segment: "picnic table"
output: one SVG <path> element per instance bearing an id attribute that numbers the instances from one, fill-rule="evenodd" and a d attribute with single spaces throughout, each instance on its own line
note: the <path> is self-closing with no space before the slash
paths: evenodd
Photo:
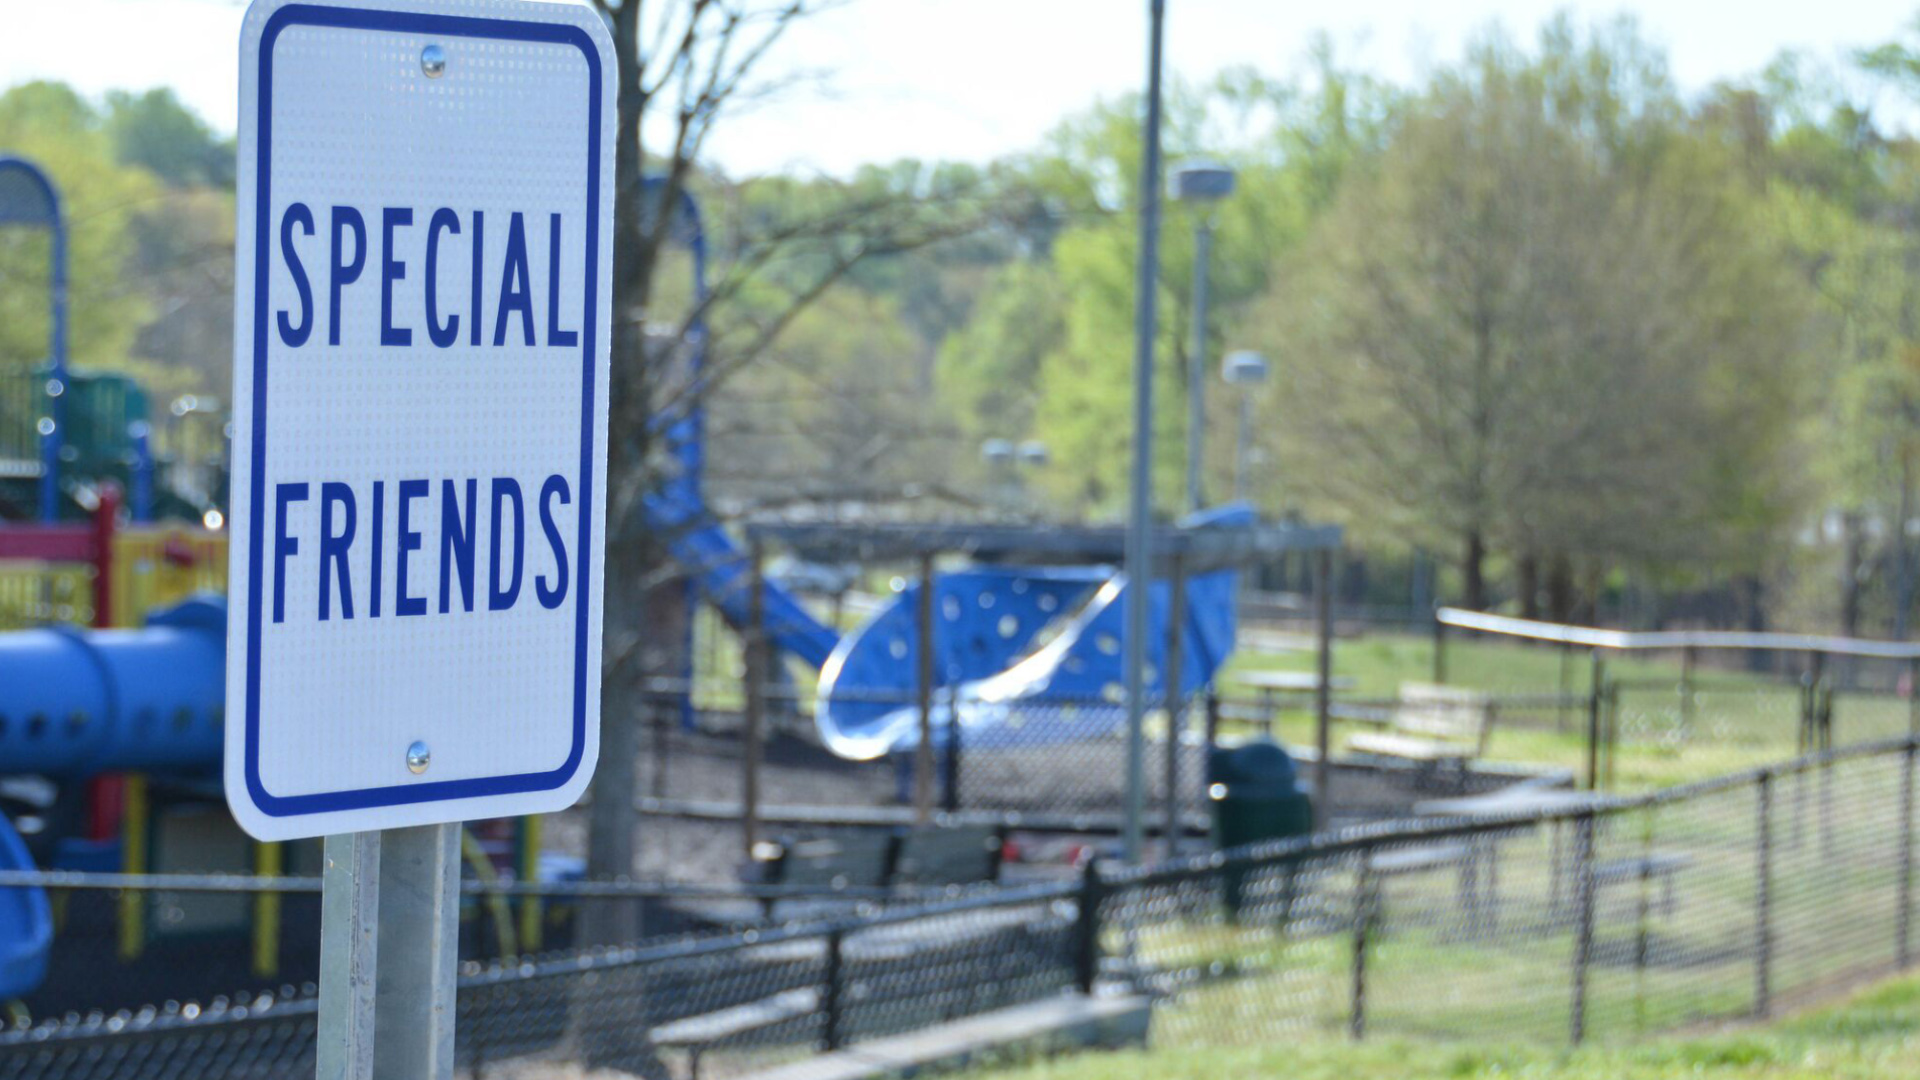
<path id="1" fill-rule="evenodd" d="M 1554 811 L 1587 809 L 1609 803 L 1614 797 L 1602 792 L 1558 787 L 1522 782 L 1483 794 L 1420 801 L 1415 804 L 1415 815 L 1425 817 L 1462 817 L 1523 816 Z"/>
<path id="2" fill-rule="evenodd" d="M 1525 781 L 1487 794 L 1421 801 L 1415 805 L 1415 815 L 1431 817 L 1517 817 L 1560 811 L 1575 811 L 1603 807 L 1617 798 L 1604 792 L 1555 787 Z M 1652 851 L 1593 863 L 1591 870 L 1595 891 L 1630 882 L 1658 883 L 1663 895 L 1661 908 L 1670 917 L 1677 908 L 1675 878 L 1694 861 L 1686 853 Z M 1566 883 L 1576 869 L 1565 853 L 1561 830 L 1570 818 L 1557 818 L 1549 829 L 1550 905 L 1558 910 L 1564 897 L 1572 894 Z M 1489 860 L 1490 870 L 1498 874 L 1492 863 L 1493 845 L 1489 842 L 1480 856 Z"/>

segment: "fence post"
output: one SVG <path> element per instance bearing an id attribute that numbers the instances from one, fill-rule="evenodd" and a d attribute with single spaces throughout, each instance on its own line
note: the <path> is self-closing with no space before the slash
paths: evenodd
<path id="1" fill-rule="evenodd" d="M 1370 847 L 1363 850 L 1355 884 L 1353 948 L 1349 1026 L 1350 1038 L 1357 1042 L 1364 1038 L 1366 1017 L 1366 974 L 1367 942 L 1376 913 L 1376 888 L 1372 869 L 1373 851 Z"/>
<path id="2" fill-rule="evenodd" d="M 1619 726 L 1621 684 L 1618 679 L 1607 683 L 1605 698 L 1606 705 L 1605 724 L 1604 790 L 1614 790 Z"/>
<path id="3" fill-rule="evenodd" d="M 1447 680 L 1446 651 L 1446 624 L 1442 621 L 1436 607 L 1433 624 L 1433 652 L 1432 681 L 1437 684 L 1445 684 Z"/>
<path id="4" fill-rule="evenodd" d="M 1819 767 L 1819 825 L 1823 857 L 1830 860 L 1836 857 L 1833 804 L 1833 763 L 1830 754 L 1821 760 Z M 1820 699 L 1817 714 L 1819 751 L 1826 754 L 1832 750 L 1832 692 L 1823 682 L 1815 687 Z"/>
<path id="5" fill-rule="evenodd" d="M 1091 996 L 1098 978 L 1100 958 L 1100 907 L 1106 890 L 1098 868 L 1098 860 L 1089 858 L 1083 870 L 1075 932 L 1074 950 L 1076 983 L 1081 993 Z"/>
<path id="6" fill-rule="evenodd" d="M 1598 648 L 1590 651 L 1590 682 L 1587 725 L 1586 768 L 1586 785 L 1589 790 L 1597 790 L 1599 782 L 1599 757 L 1605 688 L 1604 660 Z"/>
<path id="7" fill-rule="evenodd" d="M 1829 676 L 1826 654 L 1816 654 L 1820 662 L 1814 688 L 1816 710 L 1814 716 L 1817 748 L 1822 751 L 1832 750 L 1833 746 L 1832 722 L 1833 718 L 1834 679 Z"/>
<path id="8" fill-rule="evenodd" d="M 1920 736 L 1920 657 L 1909 659 L 1908 668 L 1909 736 Z"/>
<path id="9" fill-rule="evenodd" d="M 751 861 L 760 838 L 759 808 L 762 749 L 765 733 L 766 689 L 770 676 L 766 645 L 765 608 L 764 548 L 757 537 L 749 542 L 748 622 L 745 644 L 745 687 L 742 768 L 742 834 L 746 857 Z"/>
<path id="10" fill-rule="evenodd" d="M 1581 814 L 1576 822 L 1575 882 L 1576 890 L 1576 914 L 1571 1005 L 1570 1034 L 1572 1045 L 1579 1046 L 1585 1038 L 1588 974 L 1592 953 L 1595 906 L 1594 852 L 1595 846 L 1595 813 L 1590 810 Z"/>
<path id="11" fill-rule="evenodd" d="M 1910 739 L 1902 754 L 1902 782 L 1900 808 L 1901 818 L 1898 832 L 1900 849 L 1898 857 L 1899 873 L 1897 894 L 1898 910 L 1896 917 L 1896 956 L 1898 965 L 1904 969 L 1911 964 L 1910 936 L 1912 905 L 1916 751 L 1916 743 Z"/>
<path id="12" fill-rule="evenodd" d="M 1315 565 L 1316 651 L 1316 676 L 1314 693 L 1316 758 L 1313 781 L 1312 811 L 1316 830 L 1324 829 L 1331 818 L 1331 698 L 1334 627 L 1332 600 L 1334 588 L 1332 550 L 1322 550 L 1317 553 Z"/>
<path id="13" fill-rule="evenodd" d="M 956 682 L 947 682 L 947 757 L 941 758 L 941 789 L 944 795 L 940 805 L 949 813 L 960 813 L 960 759 L 962 752 L 960 745 L 960 684 Z"/>
<path id="14" fill-rule="evenodd" d="M 1169 858 L 1177 855 L 1183 836 L 1181 808 L 1182 785 L 1180 776 L 1181 736 L 1185 718 L 1184 673 L 1183 669 L 1187 580 L 1183 561 L 1176 554 L 1171 561 L 1165 665 L 1162 672 L 1164 705 L 1167 723 L 1167 742 L 1163 766 L 1165 791 L 1164 824 L 1165 851 Z"/>
<path id="15" fill-rule="evenodd" d="M 822 1007 L 823 1023 L 822 1042 L 823 1050 L 830 1052 L 838 1050 L 844 1045 L 842 992 L 843 972 L 843 928 L 835 927 L 828 932 L 826 940 L 826 956 Z"/>
<path id="16" fill-rule="evenodd" d="M 656 799 L 665 799 L 668 795 L 667 778 L 669 774 L 670 748 L 668 741 L 673 723 L 671 710 L 662 701 L 662 695 L 652 694 L 642 699 L 653 730 L 653 768 L 649 783 L 649 794 Z M 692 700 L 692 683 L 689 684 L 687 701 Z"/>
<path id="17" fill-rule="evenodd" d="M 1204 701 L 1205 749 L 1207 754 L 1203 758 L 1203 763 L 1211 761 L 1211 754 L 1217 748 L 1221 711 L 1221 704 L 1217 686 L 1210 683 L 1206 688 Z"/>
<path id="18" fill-rule="evenodd" d="M 1772 772 L 1762 772 L 1757 781 L 1758 822 L 1757 826 L 1756 941 L 1755 998 L 1754 1012 L 1757 1017 L 1766 1017 L 1770 1012 L 1773 935 L 1771 922 Z"/>
<path id="19" fill-rule="evenodd" d="M 1572 656 L 1572 645 L 1562 641 L 1559 645 L 1558 686 L 1558 700 L 1555 707 L 1556 729 L 1563 734 L 1567 731 L 1568 718 L 1567 713 L 1568 701 L 1572 693 L 1572 678 L 1571 674 Z"/>
<path id="20" fill-rule="evenodd" d="M 961 799 L 960 794 L 962 755 L 962 737 L 958 707 L 958 682 L 950 682 L 947 688 L 947 701 L 948 715 L 946 727 L 947 737 L 946 754 L 943 760 L 944 770 L 943 784 L 944 792 L 944 809 L 950 814 L 958 813 Z"/>
<path id="21" fill-rule="evenodd" d="M 932 818 L 934 775 L 932 712 L 935 678 L 935 585 L 933 556 L 927 553 L 920 558 L 920 587 L 917 606 L 918 655 L 917 660 L 916 698 L 919 742 L 916 748 L 913 769 L 914 821 L 917 826 L 926 826 Z"/>
<path id="22" fill-rule="evenodd" d="M 1682 647 L 1681 664 L 1680 700 L 1679 704 L 1681 738 L 1685 740 L 1690 738 L 1697 707 L 1695 692 L 1695 671 L 1697 650 L 1695 646 L 1690 645 Z"/>
<path id="23" fill-rule="evenodd" d="M 1813 752 L 1824 748 L 1820 744 L 1820 701 L 1824 679 L 1825 654 L 1814 650 L 1808 654 L 1807 668 L 1803 678 L 1801 701 L 1801 731 L 1798 742 L 1801 753 Z"/>
<path id="24" fill-rule="evenodd" d="M 1636 931 L 1634 951 L 1634 971 L 1635 1035 L 1640 1034 L 1645 1029 L 1645 1002 L 1644 979 L 1650 947 L 1653 861 L 1654 855 L 1655 809 L 1649 808 L 1643 811 L 1642 838 L 1638 879 L 1639 887 L 1636 908 Z"/>

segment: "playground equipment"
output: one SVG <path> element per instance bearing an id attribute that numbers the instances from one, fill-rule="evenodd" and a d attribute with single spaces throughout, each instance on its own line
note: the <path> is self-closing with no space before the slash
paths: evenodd
<path id="1" fill-rule="evenodd" d="M 980 565 L 934 575 L 933 689 L 956 688 L 936 706 L 936 743 L 949 739 L 949 701 L 964 737 L 977 746 L 1080 740 L 1112 729 L 1114 707 L 1120 706 L 1126 579 L 1107 565 L 1061 565 Z M 814 617 L 797 598 L 777 585 L 761 583 L 764 632 L 774 647 L 821 671 L 815 724 L 823 745 L 842 758 L 869 760 L 911 749 L 918 743 L 919 710 L 908 703 L 916 690 L 921 634 L 917 621 L 922 583 L 908 584 L 862 627 L 843 637 Z M 1188 694 L 1205 686 L 1233 649 L 1235 572 L 1217 569 L 1185 579 L 1177 612 L 1168 579 L 1150 584 L 1149 694 L 1161 696 L 1170 627 L 1176 619 L 1182 627 L 1180 690 Z M 750 558 L 683 488 L 681 497 L 653 496 L 645 502 L 650 524 L 673 537 L 669 549 L 692 576 L 701 593 L 737 631 L 752 626 Z M 1252 511 L 1232 505 L 1191 519 L 1190 528 L 1228 530 L 1252 528 Z M 1028 722 L 1040 713 L 1058 721 L 1065 705 L 1077 707 L 1074 724 Z"/>
<path id="2" fill-rule="evenodd" d="M 0 733 L 0 758 L 6 772 L 67 781 L 107 772 L 131 770 L 202 775 L 216 769 L 221 754 L 226 622 L 225 604 L 217 599 L 197 598 L 152 614 L 143 628 L 84 631 L 54 625 L 0 636 Z"/>
<path id="3" fill-rule="evenodd" d="M 129 803 L 140 803 L 146 774 L 207 785 L 217 776 L 221 746 L 225 606 L 215 598 L 194 598 L 154 614 L 138 629 L 117 621 L 181 599 L 183 584 L 217 588 L 225 574 L 225 536 L 218 530 L 120 530 L 118 492 L 131 488 L 136 522 L 164 509 L 214 523 L 219 492 L 209 484 L 197 499 L 154 493 L 146 395 L 125 376 L 73 374 L 57 346 L 51 367 L 0 377 L 0 509 L 24 498 L 4 485 L 30 479 L 48 521 L 90 507 L 91 524 L 0 525 L 0 557 L 74 569 L 91 602 L 53 607 L 24 601 L 50 593 L 45 569 L 16 582 L 0 571 L 0 613 L 13 598 L 33 622 L 68 615 L 99 630 L 40 627 L 0 636 L 0 779 L 28 776 L 54 781 L 65 799 L 126 776 Z M 756 605 L 750 556 L 710 513 L 702 492 L 704 411 L 695 408 L 660 422 L 674 470 L 640 508 L 648 527 L 666 536 L 694 591 L 739 631 L 757 623 L 773 647 L 821 672 L 816 720 L 822 743 L 844 758 L 869 760 L 918 748 L 922 729 L 914 691 L 945 690 L 932 730 L 937 744 L 1029 745 L 1109 735 L 1124 702 L 1121 686 L 1126 580 L 1112 569 L 1118 552 L 1054 549 L 1052 558 L 995 561 L 994 548 L 976 548 L 983 561 L 903 587 L 864 627 L 845 637 L 812 615 L 793 594 L 765 582 Z M 1233 647 L 1235 573 L 1217 562 L 1150 583 L 1149 692 L 1159 699 L 1176 653 L 1179 691 L 1187 694 L 1207 684 Z M 0 1001 L 34 986 L 44 969 L 50 935 L 46 898 L 35 889 L 0 889 Z M 0 813 L 0 870 L 101 864 L 121 834 L 84 836 L 19 835 Z M 673 235 L 692 250 L 697 299 L 705 296 L 704 238 L 696 205 L 681 195 Z M 0 159 L 0 224 L 57 222 L 57 201 L 41 177 L 47 203 L 34 216 L 8 210 L 17 178 Z M 1252 511 L 1238 506 L 1195 517 L 1188 530 L 1254 531 Z M 703 377 L 705 328 L 691 325 L 681 360 L 690 384 Z M 143 839 L 129 843 L 117 869 L 146 871 Z M 922 646 L 932 651 L 932 686 L 922 686 Z M 930 588 L 936 616 L 928 623 L 921 597 Z M 1015 528 L 1030 540 L 1055 530 Z"/>
<path id="4" fill-rule="evenodd" d="M 224 480 L 195 485 L 204 489 L 192 495 L 156 486 L 150 403 L 142 385 L 125 374 L 74 370 L 68 363 L 66 225 L 58 193 L 43 170 L 22 158 L 0 156 L 0 225 L 45 230 L 49 236 L 48 349 L 44 362 L 0 372 L 0 520 L 36 519 L 44 523 L 84 516 L 101 483 L 114 479 L 128 494 L 132 520 L 142 522 L 169 515 L 197 519 L 224 501 Z M 175 418 L 185 415 L 176 405 Z"/>
<path id="5" fill-rule="evenodd" d="M 144 628 L 89 630 L 52 626 L 0 635 L 0 774 L 31 775 L 61 782 L 70 793 L 82 790 L 81 781 L 122 770 L 203 778 L 217 770 L 221 752 L 226 620 L 225 604 L 217 599 L 197 598 L 152 615 Z M 0 1001 L 30 992 L 43 979 L 53 936 L 48 898 L 40 888 L 0 888 Z M 0 870 L 34 870 L 35 860 L 28 841 L 39 840 L 40 856 L 56 868 L 91 865 L 97 846 L 81 838 L 55 835 L 21 837 L 4 815 L 0 815 Z M 24 818 L 45 829 L 45 818 Z"/>
<path id="6" fill-rule="evenodd" d="M 62 386 L 63 438 L 59 455 L 59 476 L 54 485 L 54 515 L 40 514 L 45 522 L 74 516 L 83 510 L 83 493 L 110 479 L 131 493 L 129 507 L 134 521 L 151 521 L 159 509 L 198 520 L 204 508 L 181 506 L 155 507 L 149 397 L 137 380 L 123 374 L 72 370 L 58 376 L 47 366 L 0 375 L 0 500 L 17 509 L 30 504 L 29 490 L 43 488 L 35 443 L 43 441 L 35 430 L 45 411 L 45 386 L 57 382 Z"/>
<path id="7" fill-rule="evenodd" d="M 38 462 L 29 459 L 26 475 L 37 482 L 39 518 L 51 522 L 57 515 L 58 479 L 63 453 L 67 348 L 67 230 L 57 191 L 43 170 L 31 162 L 16 157 L 0 156 L 0 225 L 45 229 L 49 236 L 49 363 L 38 393 L 45 398 L 32 409 L 32 436 L 38 440 Z"/>
<path id="8" fill-rule="evenodd" d="M 43 889 L 0 889 L 0 1001 L 17 997 L 32 990 L 44 979 L 52 938 L 52 921 L 50 905 Z M 33 864 L 22 840 L 4 815 L 0 815 L 0 871 L 31 869 Z"/>
<path id="9" fill-rule="evenodd" d="M 950 688 L 929 723 L 936 746 L 959 737 L 975 748 L 1077 741 L 1111 733 L 1124 701 L 1121 662 L 1124 650 L 1127 579 L 1106 566 L 986 566 L 935 576 L 932 639 L 935 687 Z M 839 755 L 861 761 L 911 749 L 919 743 L 919 709 L 900 704 L 913 689 L 922 642 L 916 616 L 924 583 L 916 583 L 838 646 L 822 669 L 816 721 L 823 743 Z M 1235 572 L 1217 569 L 1182 580 L 1177 607 L 1174 581 L 1160 580 L 1149 583 L 1148 693 L 1154 701 L 1167 694 L 1168 651 L 1177 646 L 1181 657 L 1177 695 L 1189 695 L 1207 685 L 1233 648 Z M 1192 518 L 1190 528 L 1250 528 L 1254 516 L 1246 507 L 1229 507 Z"/>

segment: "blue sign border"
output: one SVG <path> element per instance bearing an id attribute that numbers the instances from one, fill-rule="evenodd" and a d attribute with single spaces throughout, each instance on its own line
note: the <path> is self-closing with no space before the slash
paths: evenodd
<path id="1" fill-rule="evenodd" d="M 587 31 L 573 25 L 303 5 L 284 6 L 268 19 L 261 36 L 257 88 L 257 124 L 252 414 L 248 583 L 245 723 L 245 780 L 250 800 L 264 815 L 293 817 L 341 811 L 554 790 L 567 784 L 581 767 L 586 741 L 589 593 L 593 483 L 600 184 L 600 145 L 603 81 L 599 51 Z M 578 572 L 575 595 L 574 701 L 571 750 L 564 763 L 552 771 L 284 796 L 266 790 L 259 772 L 259 722 L 262 568 L 267 366 L 273 54 L 279 34 L 296 25 L 568 45 L 579 48 L 588 66 L 585 314 L 581 331 L 582 384 Z"/>

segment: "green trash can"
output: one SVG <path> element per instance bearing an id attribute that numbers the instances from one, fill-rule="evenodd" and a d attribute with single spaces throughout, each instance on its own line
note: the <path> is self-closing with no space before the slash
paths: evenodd
<path id="1" fill-rule="evenodd" d="M 1212 830 L 1216 849 L 1227 850 L 1261 842 L 1310 835 L 1313 827 L 1313 810 L 1309 797 L 1299 789 L 1294 761 L 1276 742 L 1260 738 L 1232 748 L 1215 748 L 1208 757 L 1208 797 L 1212 808 Z M 1237 916 L 1241 910 L 1249 868 L 1230 866 L 1223 869 L 1223 900 L 1230 915 Z"/>

